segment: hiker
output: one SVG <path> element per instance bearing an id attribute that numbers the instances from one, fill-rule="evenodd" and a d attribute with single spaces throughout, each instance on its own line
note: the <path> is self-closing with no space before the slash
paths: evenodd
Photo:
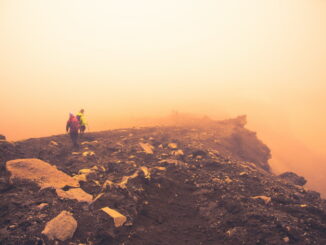
<path id="1" fill-rule="evenodd" d="M 76 115 L 80 125 L 80 132 L 82 135 L 85 131 L 87 122 L 86 124 L 86 122 L 84 114 L 84 109 L 81 109 L 79 113 Z"/>
<path id="2" fill-rule="evenodd" d="M 69 115 L 69 120 L 67 122 L 66 126 L 66 130 L 67 134 L 69 132 L 72 142 L 74 147 L 78 148 L 78 144 L 77 142 L 78 138 L 78 134 L 80 126 L 78 119 L 71 113 Z"/>

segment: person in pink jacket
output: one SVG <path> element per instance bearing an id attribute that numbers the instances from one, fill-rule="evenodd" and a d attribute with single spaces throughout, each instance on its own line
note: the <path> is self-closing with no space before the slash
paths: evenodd
<path id="1" fill-rule="evenodd" d="M 72 140 L 73 146 L 77 148 L 78 146 L 78 142 L 77 144 L 78 139 L 78 135 L 80 127 L 80 125 L 78 120 L 71 112 L 69 115 L 69 120 L 67 122 L 66 126 L 66 130 L 67 134 L 69 132 L 71 140 Z"/>

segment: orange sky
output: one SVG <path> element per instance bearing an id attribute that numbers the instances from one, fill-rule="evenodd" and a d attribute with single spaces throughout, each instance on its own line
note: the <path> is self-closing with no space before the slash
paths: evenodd
<path id="1" fill-rule="evenodd" d="M 114 1 L 58 0 L 54 1 L 38 0 L 0 0 L 0 114 L 0 132 L 12 140 L 63 133 L 69 111 L 76 112 L 81 108 L 85 109 L 92 131 L 135 125 L 136 118 L 167 115 L 172 110 L 207 115 L 218 118 L 248 114 L 249 128 L 258 131 L 258 135 L 272 148 L 276 170 L 281 171 L 290 168 L 318 179 L 311 171 L 317 168 L 320 176 L 326 176 L 325 138 L 326 76 L 326 0 L 214 0 L 198 1 L 184 0 L 128 0 Z"/>

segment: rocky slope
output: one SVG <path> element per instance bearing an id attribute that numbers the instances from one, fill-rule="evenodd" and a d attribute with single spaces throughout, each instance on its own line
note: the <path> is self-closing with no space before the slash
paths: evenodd
<path id="1" fill-rule="evenodd" d="M 306 190 L 303 186 L 306 180 L 292 173 L 286 173 L 280 176 L 276 176 L 269 172 L 270 150 L 257 138 L 255 133 L 245 129 L 246 117 L 240 117 L 235 119 L 217 122 L 211 121 L 200 124 L 174 127 L 161 127 L 125 129 L 85 134 L 80 140 L 80 149 L 72 149 L 68 135 L 62 135 L 10 143 L 4 139 L 0 140 L 0 190 L 1 194 L 0 211 L 0 244 L 235 244 L 326 244 L 326 204 L 317 192 Z M 62 186 L 58 176 L 58 183 L 48 182 L 47 175 L 34 169 L 34 175 L 17 175 L 13 167 L 32 169 L 28 164 L 36 160 L 28 160 L 18 166 L 10 159 L 40 159 L 56 167 L 60 171 L 77 181 L 78 184 Z M 49 234 L 49 227 L 59 219 L 63 220 L 64 226 L 71 227 L 71 234 L 66 234 L 68 229 L 63 229 L 57 236 Z M 78 188 L 91 196 L 91 201 L 66 197 Z M 105 211 L 113 210 L 122 216 L 114 218 Z"/>

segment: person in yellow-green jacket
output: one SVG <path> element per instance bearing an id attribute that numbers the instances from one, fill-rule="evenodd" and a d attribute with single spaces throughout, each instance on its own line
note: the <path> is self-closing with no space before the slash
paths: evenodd
<path id="1" fill-rule="evenodd" d="M 76 116 L 79 121 L 80 125 L 80 132 L 82 135 L 85 131 L 87 122 L 86 124 L 86 122 L 84 114 L 84 109 L 81 109 L 79 113 Z"/>

